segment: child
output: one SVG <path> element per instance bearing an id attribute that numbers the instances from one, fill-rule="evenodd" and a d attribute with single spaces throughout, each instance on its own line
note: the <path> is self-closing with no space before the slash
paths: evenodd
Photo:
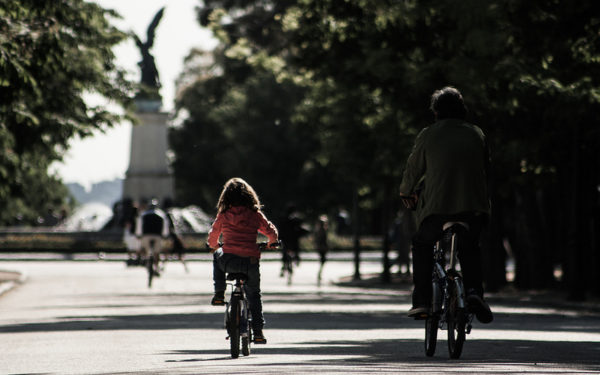
<path id="1" fill-rule="evenodd" d="M 240 178 L 232 178 L 225 184 L 217 205 L 217 216 L 208 235 L 208 244 L 214 253 L 213 270 L 213 277 L 215 294 L 211 302 L 212 305 L 224 305 L 224 294 L 226 287 L 225 272 L 243 272 L 247 274 L 248 278 L 245 285 L 251 312 L 255 343 L 265 344 L 266 340 L 262 331 L 264 324 L 260 285 L 260 270 L 259 261 L 261 254 L 256 242 L 258 232 L 267 236 L 271 246 L 278 241 L 278 233 L 275 227 L 264 215 L 260 210 L 261 206 L 257 195 L 251 186 Z M 219 246 L 219 239 L 222 234 L 222 251 L 214 252 Z"/>

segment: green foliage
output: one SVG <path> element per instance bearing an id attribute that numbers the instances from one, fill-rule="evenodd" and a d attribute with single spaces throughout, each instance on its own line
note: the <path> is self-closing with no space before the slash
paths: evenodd
<path id="1" fill-rule="evenodd" d="M 312 130 L 318 147 L 311 150 L 306 166 L 323 168 L 334 176 L 331 188 L 337 191 L 353 186 L 362 194 L 362 206 L 373 207 L 383 204 L 382 185 L 397 184 L 415 134 L 434 120 L 426 107 L 433 90 L 453 84 L 462 91 L 470 110 L 470 120 L 481 126 L 488 135 L 494 159 L 494 193 L 497 199 L 512 200 L 517 190 L 563 183 L 557 190 L 569 191 L 567 175 L 572 171 L 573 149 L 573 121 L 581 123 L 583 160 L 596 160 L 593 150 L 599 144 L 596 115 L 598 110 L 600 53 L 599 19 L 594 0 L 580 1 L 575 5 L 553 0 L 433 1 L 426 2 L 373 0 L 351 1 L 326 0 L 268 1 L 238 1 L 206 0 L 199 14 L 200 21 L 212 29 L 222 42 L 222 53 L 236 69 L 224 72 L 224 77 L 234 85 L 249 74 L 251 67 L 272 72 L 278 82 L 292 82 L 304 88 L 304 95 L 292 113 L 292 123 Z M 342 194 L 338 203 L 348 205 L 347 194 Z M 596 172 L 592 179 L 597 185 L 599 178 Z"/>
<path id="2" fill-rule="evenodd" d="M 302 188 L 301 176 L 309 150 L 315 145 L 310 129 L 297 126 L 290 121 L 291 114 L 304 90 L 289 82 L 277 82 L 272 74 L 260 69 L 256 69 L 221 55 L 216 58 L 222 63 L 211 63 L 203 68 L 197 67 L 191 70 L 231 72 L 231 74 L 218 74 L 201 79 L 186 87 L 178 105 L 186 109 L 189 115 L 180 127 L 172 129 L 170 139 L 172 147 L 176 150 L 173 166 L 177 182 L 177 196 L 182 204 L 197 204 L 210 212 L 214 210 L 221 188 L 227 179 L 236 176 L 246 179 L 259 193 L 268 211 L 277 212 L 285 205 L 287 197 L 298 196 Z"/>
<path id="3" fill-rule="evenodd" d="M 0 115 L 0 144 L 4 151 L 0 157 L 0 224 L 7 224 L 17 215 L 23 215 L 28 221 L 52 208 L 60 208 L 67 195 L 59 180 L 46 172 L 51 162 L 61 159 L 68 146 L 68 141 L 75 136 L 85 137 L 97 129 L 103 129 L 120 121 L 124 117 L 108 110 L 103 106 L 90 106 L 84 100 L 84 95 L 99 95 L 125 107 L 129 108 L 132 85 L 125 78 L 125 72 L 115 66 L 111 48 L 127 36 L 110 25 L 106 16 L 116 16 L 114 12 L 105 11 L 95 4 L 79 0 L 40 1 L 25 0 L 16 2 L 3 2 L 0 8 Z"/>

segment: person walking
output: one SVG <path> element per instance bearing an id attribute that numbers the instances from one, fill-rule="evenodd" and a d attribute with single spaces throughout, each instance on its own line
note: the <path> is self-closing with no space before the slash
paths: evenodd
<path id="1" fill-rule="evenodd" d="M 325 263 L 327 259 L 327 253 L 329 249 L 328 240 L 327 238 L 328 234 L 328 219 L 326 215 L 321 215 L 318 220 L 316 226 L 314 234 L 314 240 L 316 249 L 319 254 L 320 258 L 320 265 L 318 273 L 317 283 L 320 287 L 322 278 L 322 273 Z"/>
<path id="2" fill-rule="evenodd" d="M 483 131 L 478 127 L 465 121 L 467 110 L 461 93 L 455 87 L 445 87 L 434 92 L 431 98 L 431 109 L 435 116 L 435 123 L 423 129 L 417 136 L 414 146 L 406 164 L 400 189 L 400 195 L 407 208 L 416 209 L 417 231 L 413 238 L 413 277 L 414 287 L 412 295 L 413 307 L 408 311 L 408 316 L 420 319 L 426 318 L 430 311 L 432 298 L 431 294 L 432 250 L 436 241 L 441 239 L 443 223 L 450 221 L 458 221 L 466 223 L 470 229 L 458 240 L 458 257 L 461 265 L 467 297 L 468 307 L 483 324 L 493 321 L 493 314 L 484 299 L 481 252 L 479 244 L 481 231 L 490 214 L 490 205 L 487 183 L 490 161 L 489 149 Z"/>

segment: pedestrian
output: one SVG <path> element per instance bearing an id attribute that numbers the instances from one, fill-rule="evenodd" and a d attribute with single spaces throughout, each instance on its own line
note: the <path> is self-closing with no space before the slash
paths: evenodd
<path id="1" fill-rule="evenodd" d="M 411 229 L 413 220 L 409 212 L 404 209 L 398 211 L 389 232 L 389 237 L 392 244 L 392 248 L 396 250 L 397 254 L 395 262 L 398 267 L 398 274 L 410 275 L 410 236 L 412 232 Z"/>
<path id="2" fill-rule="evenodd" d="M 140 250 L 141 246 L 140 239 L 137 238 L 135 234 L 138 214 L 138 208 L 131 198 L 125 198 L 123 201 L 123 226 L 124 230 L 123 239 L 127 250 L 128 256 L 126 263 L 128 266 L 139 265 L 140 263 Z"/>
<path id="3" fill-rule="evenodd" d="M 490 206 L 487 183 L 490 161 L 489 150 L 484 133 L 480 128 L 465 121 L 467 110 L 461 93 L 453 87 L 446 87 L 433 93 L 430 108 L 435 116 L 435 124 L 425 128 L 418 134 L 413 148 L 407 162 L 400 188 L 400 195 L 407 208 L 416 208 L 416 216 L 418 228 L 413 240 L 413 277 L 414 287 L 412 297 L 413 306 L 407 315 L 419 319 L 426 318 L 430 311 L 432 298 L 431 294 L 432 250 L 435 243 L 442 236 L 442 225 L 449 221 L 459 221 L 467 223 L 469 229 L 458 244 L 458 256 L 462 270 L 467 297 L 468 307 L 482 323 L 490 323 L 494 317 L 484 298 L 481 252 L 479 242 L 481 231 L 490 214 Z"/>
<path id="4" fill-rule="evenodd" d="M 309 231 L 303 227 L 303 220 L 299 213 L 297 212 L 295 204 L 289 203 L 286 207 L 284 215 L 279 224 L 279 233 L 282 243 L 282 266 L 281 275 L 283 278 L 289 256 L 298 265 L 300 261 L 300 239 L 309 233 Z"/>
<path id="5" fill-rule="evenodd" d="M 175 224 L 175 220 L 171 212 L 167 211 L 167 217 L 169 225 L 169 237 L 172 242 L 172 248 L 171 253 L 177 256 L 177 258 L 182 264 L 187 274 L 189 270 L 185 261 L 185 247 L 182 239 L 179 233 Z"/>
<path id="6" fill-rule="evenodd" d="M 217 215 L 208 236 L 208 245 L 214 254 L 213 265 L 214 296 L 211 305 L 225 305 L 224 294 L 226 287 L 226 272 L 239 272 L 246 273 L 248 277 L 245 286 L 250 306 L 254 336 L 254 342 L 258 344 L 266 344 L 266 339 L 263 334 L 264 320 L 262 305 L 260 282 L 260 262 L 261 252 L 256 243 L 259 232 L 267 236 L 270 247 L 278 244 L 278 232 L 276 228 L 263 214 L 258 196 L 252 187 L 241 178 L 231 178 L 224 186 L 217 204 Z M 219 241 L 222 235 L 221 247 Z"/>
<path id="7" fill-rule="evenodd" d="M 327 259 L 327 253 L 329 249 L 328 240 L 328 219 L 326 215 L 321 215 L 318 220 L 316 226 L 314 233 L 314 239 L 316 250 L 318 251 L 320 258 L 320 267 L 318 273 L 318 279 L 317 281 L 318 285 L 321 285 L 323 267 Z"/>

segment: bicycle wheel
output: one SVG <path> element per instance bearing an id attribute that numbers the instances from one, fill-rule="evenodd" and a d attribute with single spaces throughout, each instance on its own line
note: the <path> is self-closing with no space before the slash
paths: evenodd
<path id="1" fill-rule="evenodd" d="M 425 351 L 426 355 L 430 357 L 434 355 L 436 348 L 438 327 L 439 323 L 439 315 L 433 314 L 426 319 L 425 324 Z"/>
<path id="2" fill-rule="evenodd" d="M 249 313 L 247 309 L 248 303 L 245 301 L 243 304 L 242 315 L 244 319 L 242 319 L 245 326 L 246 335 L 241 339 L 242 343 L 242 353 L 245 357 L 250 355 L 250 349 L 251 337 L 252 335 L 249 318 L 248 320 Z"/>
<path id="3" fill-rule="evenodd" d="M 248 337 L 243 337 L 241 341 L 242 341 L 242 354 L 245 356 L 249 356 L 250 354 L 250 338 Z"/>
<path id="4" fill-rule="evenodd" d="M 148 281 L 148 285 L 149 289 L 152 285 L 152 282 L 154 274 L 154 264 L 152 254 L 150 254 L 146 261 L 147 261 Z"/>
<path id="5" fill-rule="evenodd" d="M 239 299 L 234 297 L 231 301 L 230 309 L 229 324 L 229 330 L 230 350 L 232 358 L 239 358 L 240 348 L 240 303 Z"/>
<path id="6" fill-rule="evenodd" d="M 449 292 L 449 304 L 447 312 L 448 338 L 448 347 L 450 358 L 457 359 L 460 357 L 465 339 L 466 312 L 464 308 L 459 307 L 458 301 L 460 297 L 458 293 L 458 288 L 454 285 L 450 283 Z"/>

